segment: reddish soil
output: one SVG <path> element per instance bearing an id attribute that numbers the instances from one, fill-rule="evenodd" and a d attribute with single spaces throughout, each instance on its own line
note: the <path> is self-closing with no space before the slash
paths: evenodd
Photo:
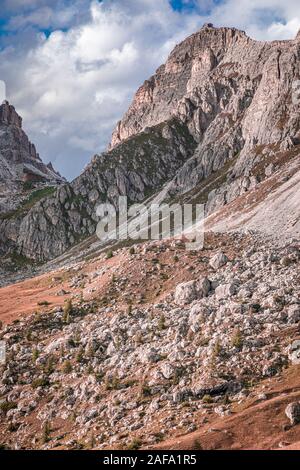
<path id="1" fill-rule="evenodd" d="M 148 251 L 131 256 L 128 249 L 123 250 L 109 259 L 101 257 L 85 263 L 78 269 L 48 273 L 7 287 L 0 288 L 0 320 L 4 323 L 10 323 L 22 317 L 37 311 L 46 312 L 63 305 L 65 300 L 80 294 L 86 300 L 95 300 L 101 304 L 115 300 L 121 305 L 156 303 L 173 291 L 178 283 L 188 281 L 209 273 L 207 261 L 221 245 L 226 245 L 226 252 L 229 257 L 234 257 L 236 252 L 246 247 L 247 239 L 237 246 L 233 237 L 208 233 L 206 236 L 204 249 L 196 252 L 185 250 L 184 245 L 172 247 L 169 241 L 165 243 L 165 249 L 159 250 L 155 247 L 150 247 Z M 72 279 L 79 275 L 87 275 L 105 268 L 105 273 L 93 279 L 87 277 L 75 288 L 70 286 Z M 115 290 L 113 278 L 126 278 L 125 287 L 121 291 Z M 66 291 L 67 295 L 56 295 L 62 290 Z"/>
<path id="2" fill-rule="evenodd" d="M 266 394 L 267 400 L 261 401 L 252 398 L 239 405 L 233 406 L 233 414 L 228 417 L 211 419 L 198 430 L 190 434 L 163 442 L 155 446 L 155 449 L 188 450 L 200 447 L 206 450 L 224 450 L 279 449 L 300 450 L 300 425 L 289 427 L 289 422 L 284 412 L 286 406 L 293 401 L 300 401 L 300 366 L 293 366 L 284 371 L 283 376 L 266 380 L 254 389 L 258 394 L 262 392 Z"/>
<path id="3" fill-rule="evenodd" d="M 10 323 L 24 315 L 33 313 L 33 312 L 42 310 L 45 311 L 64 304 L 65 296 L 57 296 L 56 293 L 59 289 L 66 288 L 65 283 L 58 285 L 50 280 L 56 275 L 54 273 L 51 275 L 45 275 L 28 280 L 9 286 L 0 289 L 0 320 L 5 323 Z M 49 305 L 37 305 L 41 302 L 49 302 Z"/>
<path id="4" fill-rule="evenodd" d="M 156 302 L 173 291 L 177 284 L 197 277 L 202 274 L 210 274 L 206 261 L 225 242 L 227 255 L 234 257 L 236 251 L 243 249 L 247 239 L 237 244 L 232 236 L 207 234 L 204 250 L 195 253 L 186 251 L 182 248 L 165 243 L 165 249 L 161 251 L 154 248 L 147 252 L 130 255 L 129 250 L 125 249 L 109 259 L 95 259 L 78 270 L 46 274 L 17 284 L 0 289 L 0 320 L 7 324 L 25 315 L 29 315 L 35 311 L 50 311 L 58 306 L 63 306 L 65 299 L 78 295 L 83 295 L 85 299 L 91 299 L 102 302 L 106 297 L 108 301 L 114 300 L 122 305 L 129 301 L 134 304 Z M 300 449 L 300 425 L 289 428 L 287 419 L 284 412 L 286 406 L 293 401 L 300 400 L 300 366 L 293 366 L 285 370 L 281 376 L 266 380 L 256 386 L 250 397 L 241 404 L 235 403 L 232 408 L 233 412 L 230 416 L 220 417 L 213 411 L 215 404 L 208 404 L 207 420 L 203 421 L 203 416 L 200 412 L 197 420 L 198 430 L 190 434 L 180 436 L 180 430 L 174 430 L 174 437 L 152 447 L 158 449 L 194 449 L 200 447 L 204 449 Z M 94 279 L 84 278 L 82 286 L 75 288 L 70 286 L 72 279 L 79 275 L 92 273 L 105 267 L 105 273 Z M 120 291 L 114 288 L 113 276 L 126 279 L 126 286 Z M 283 344 L 299 334 L 296 327 L 284 332 Z M 262 392 L 266 394 L 266 399 L 260 402 L 257 397 Z M 62 289 L 69 292 L 65 295 L 56 295 Z M 58 433 L 61 433 L 60 423 L 56 423 Z M 50 305 L 38 305 L 47 301 Z M 64 426 L 64 433 L 68 433 L 68 429 Z"/>

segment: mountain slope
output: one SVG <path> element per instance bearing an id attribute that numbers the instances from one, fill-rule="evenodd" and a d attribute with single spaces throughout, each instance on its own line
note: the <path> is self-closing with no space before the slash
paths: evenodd
<path id="1" fill-rule="evenodd" d="M 6 343 L 7 360 L 0 363 L 0 448 L 37 449 L 228 449 L 248 449 L 299 448 L 300 287 L 299 202 L 300 180 L 299 109 L 293 93 L 293 82 L 298 78 L 299 40 L 265 43 L 253 41 L 240 31 L 208 25 L 177 47 L 153 79 L 140 91 L 114 137 L 110 151 L 96 157 L 77 179 L 56 189 L 45 197 L 31 200 L 14 211 L 3 214 L 0 223 L 1 248 L 10 250 L 9 264 L 16 255 L 28 269 L 27 255 L 39 260 L 53 259 L 33 272 L 39 276 L 22 281 L 22 271 L 18 272 L 18 284 L 0 288 L 0 340 Z M 96 207 L 99 202 L 116 202 L 119 195 L 128 195 L 129 203 L 161 201 L 205 204 L 206 211 L 204 244 L 201 250 L 187 250 L 182 236 L 147 242 L 114 241 L 107 245 L 95 237 Z M 5 284 L 16 278 L 5 276 Z"/>
<path id="2" fill-rule="evenodd" d="M 195 147 L 195 142 L 185 125 L 174 119 L 152 128 L 132 138 L 107 154 L 96 156 L 82 174 L 70 184 L 59 187 L 53 196 L 42 199 L 28 211 L 24 211 L 17 214 L 4 214 L 0 220 L 0 241 L 3 246 L 11 244 L 23 255 L 38 260 L 46 260 L 62 254 L 69 247 L 83 238 L 95 233 L 97 219 L 96 210 L 99 203 L 106 202 L 117 203 L 119 195 L 127 195 L 130 202 L 139 202 L 161 188 L 176 172 L 191 155 Z"/>
<path id="3" fill-rule="evenodd" d="M 244 32 L 229 28 L 216 28 L 206 24 L 202 29 L 175 47 L 165 64 L 138 91 L 130 108 L 114 132 L 110 150 L 102 155 L 95 157 L 90 165 L 74 182 L 58 190 L 55 195 L 40 202 L 22 216 L 3 218 L 1 225 L 3 246 L 12 245 L 20 254 L 42 260 L 49 259 L 59 255 L 83 238 L 94 232 L 97 220 L 95 209 L 98 202 L 116 202 L 118 195 L 127 195 L 130 203 L 140 201 L 161 191 L 162 198 L 169 201 L 179 200 L 196 201 L 196 193 L 201 203 L 205 203 L 208 215 L 245 193 L 255 189 L 267 178 L 281 167 L 281 155 L 286 152 L 286 165 L 290 157 L 298 159 L 299 133 L 299 104 L 294 95 L 294 83 L 299 79 L 300 36 L 290 41 L 261 42 L 250 39 Z"/>

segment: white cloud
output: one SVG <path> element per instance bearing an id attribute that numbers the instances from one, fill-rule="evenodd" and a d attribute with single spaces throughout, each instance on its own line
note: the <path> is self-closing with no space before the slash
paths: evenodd
<path id="1" fill-rule="evenodd" d="M 277 38 L 286 39 L 293 38 L 297 34 L 300 29 L 300 15 L 298 18 L 294 18 L 290 20 L 285 23 L 277 22 L 272 23 L 269 27 L 267 31 L 267 33 L 268 37 L 273 38 Z"/>
<path id="2" fill-rule="evenodd" d="M 164 60 L 174 45 L 195 29 L 202 19 L 191 16 L 182 16 L 172 10 L 167 0 L 152 1 L 148 0 L 124 0 L 120 1 L 110 0 L 101 4 L 95 0 L 90 3 L 90 17 L 84 24 L 73 27 L 66 32 L 56 30 L 48 38 L 40 34 L 31 48 L 20 53 L 17 47 L 2 51 L 0 55 L 0 76 L 6 80 L 8 88 L 8 96 L 24 119 L 24 125 L 30 132 L 30 137 L 36 142 L 42 156 L 54 161 L 59 170 L 72 177 L 78 174 L 93 153 L 99 152 L 105 148 L 109 141 L 112 130 L 116 122 L 126 110 L 136 89 Z"/>
<path id="3" fill-rule="evenodd" d="M 233 26 L 245 30 L 252 37 L 256 39 L 266 40 L 285 39 L 291 39 L 296 35 L 299 29 L 300 15 L 300 0 L 225 0 L 220 4 L 214 6 L 211 10 L 210 19 L 218 25 Z M 202 0 L 198 0 L 198 4 L 202 6 Z"/>
<path id="4" fill-rule="evenodd" d="M 199 0 L 200 7 L 198 14 L 191 10 L 181 13 L 172 11 L 168 0 L 106 0 L 102 4 L 96 1 L 80 0 L 68 4 L 63 0 L 48 2 L 41 0 L 27 0 L 28 7 L 33 3 L 37 8 L 18 14 L 17 4 L 22 2 L 14 0 L 16 10 L 10 24 L 26 29 L 35 25 L 47 28 L 49 24 L 56 25 L 56 30 L 47 38 L 44 34 L 35 32 L 24 40 L 17 35 L 8 47 L 0 51 L 0 79 L 6 80 L 8 97 L 23 117 L 25 127 L 46 161 L 51 159 L 62 173 L 70 177 L 76 176 L 95 153 L 104 149 L 109 141 L 112 130 L 116 122 L 126 110 L 136 89 L 164 60 L 175 44 L 202 25 L 203 21 L 211 21 L 217 25 L 235 26 L 246 30 L 250 35 L 259 39 L 291 38 L 298 32 L 300 16 L 300 2 L 296 0 L 228 0 L 216 6 L 212 0 Z M 74 25 L 66 31 L 58 30 L 70 21 Z M 201 17 L 199 12 L 205 12 L 207 16 Z"/>

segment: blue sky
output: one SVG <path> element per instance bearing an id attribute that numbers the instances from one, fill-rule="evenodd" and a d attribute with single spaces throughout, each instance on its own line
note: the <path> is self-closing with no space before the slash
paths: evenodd
<path id="1" fill-rule="evenodd" d="M 78 175 L 90 160 L 92 155 L 106 149 L 112 130 L 128 107 L 137 88 L 147 78 L 163 63 L 174 46 L 183 39 L 201 27 L 204 22 L 211 22 L 218 26 L 234 26 L 244 30 L 253 38 L 270 40 L 275 39 L 286 39 L 294 37 L 300 27 L 300 0 L 202 0 L 89 0 L 1 0 L 0 21 L 0 78 L 6 82 L 8 98 L 23 117 L 24 128 L 46 162 L 51 160 L 59 171 L 70 179 Z"/>

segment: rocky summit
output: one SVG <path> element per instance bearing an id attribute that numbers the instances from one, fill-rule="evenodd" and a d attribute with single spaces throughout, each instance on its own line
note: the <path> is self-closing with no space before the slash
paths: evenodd
<path id="1" fill-rule="evenodd" d="M 29 140 L 22 128 L 22 118 L 18 115 L 13 106 L 8 103 L 8 101 L 4 101 L 0 107 L 0 195 L 2 200 L 9 194 L 11 198 L 11 192 L 19 193 L 24 185 L 30 187 L 30 183 L 33 185 L 39 183 L 54 183 L 63 182 L 64 180 L 54 169 L 51 163 L 45 165 L 40 158 L 34 145 Z M 3 201 L 0 202 L 0 212 L 3 213 L 6 208 Z"/>
<path id="2" fill-rule="evenodd" d="M 100 155 L 95 155 L 79 177 L 67 184 L 50 166 L 45 166 L 22 130 L 22 120 L 6 101 L 0 108 L 0 180 L 2 191 L 0 221 L 0 345 L 5 346 L 6 356 L 0 361 L 0 446 L 15 449 L 300 449 L 300 282 L 300 203 L 300 94 L 300 39 L 268 42 L 256 41 L 235 28 L 217 28 L 210 23 L 175 47 L 165 64 L 139 88 L 127 113 L 115 128 L 109 148 Z M 95 236 L 98 202 L 117 204 L 118 196 L 127 196 L 129 204 L 158 202 L 204 204 L 204 245 L 199 250 L 186 250 L 186 233 L 156 241 L 128 240 L 105 242 Z M 9 189 L 14 195 L 8 205 L 6 193 Z"/>

